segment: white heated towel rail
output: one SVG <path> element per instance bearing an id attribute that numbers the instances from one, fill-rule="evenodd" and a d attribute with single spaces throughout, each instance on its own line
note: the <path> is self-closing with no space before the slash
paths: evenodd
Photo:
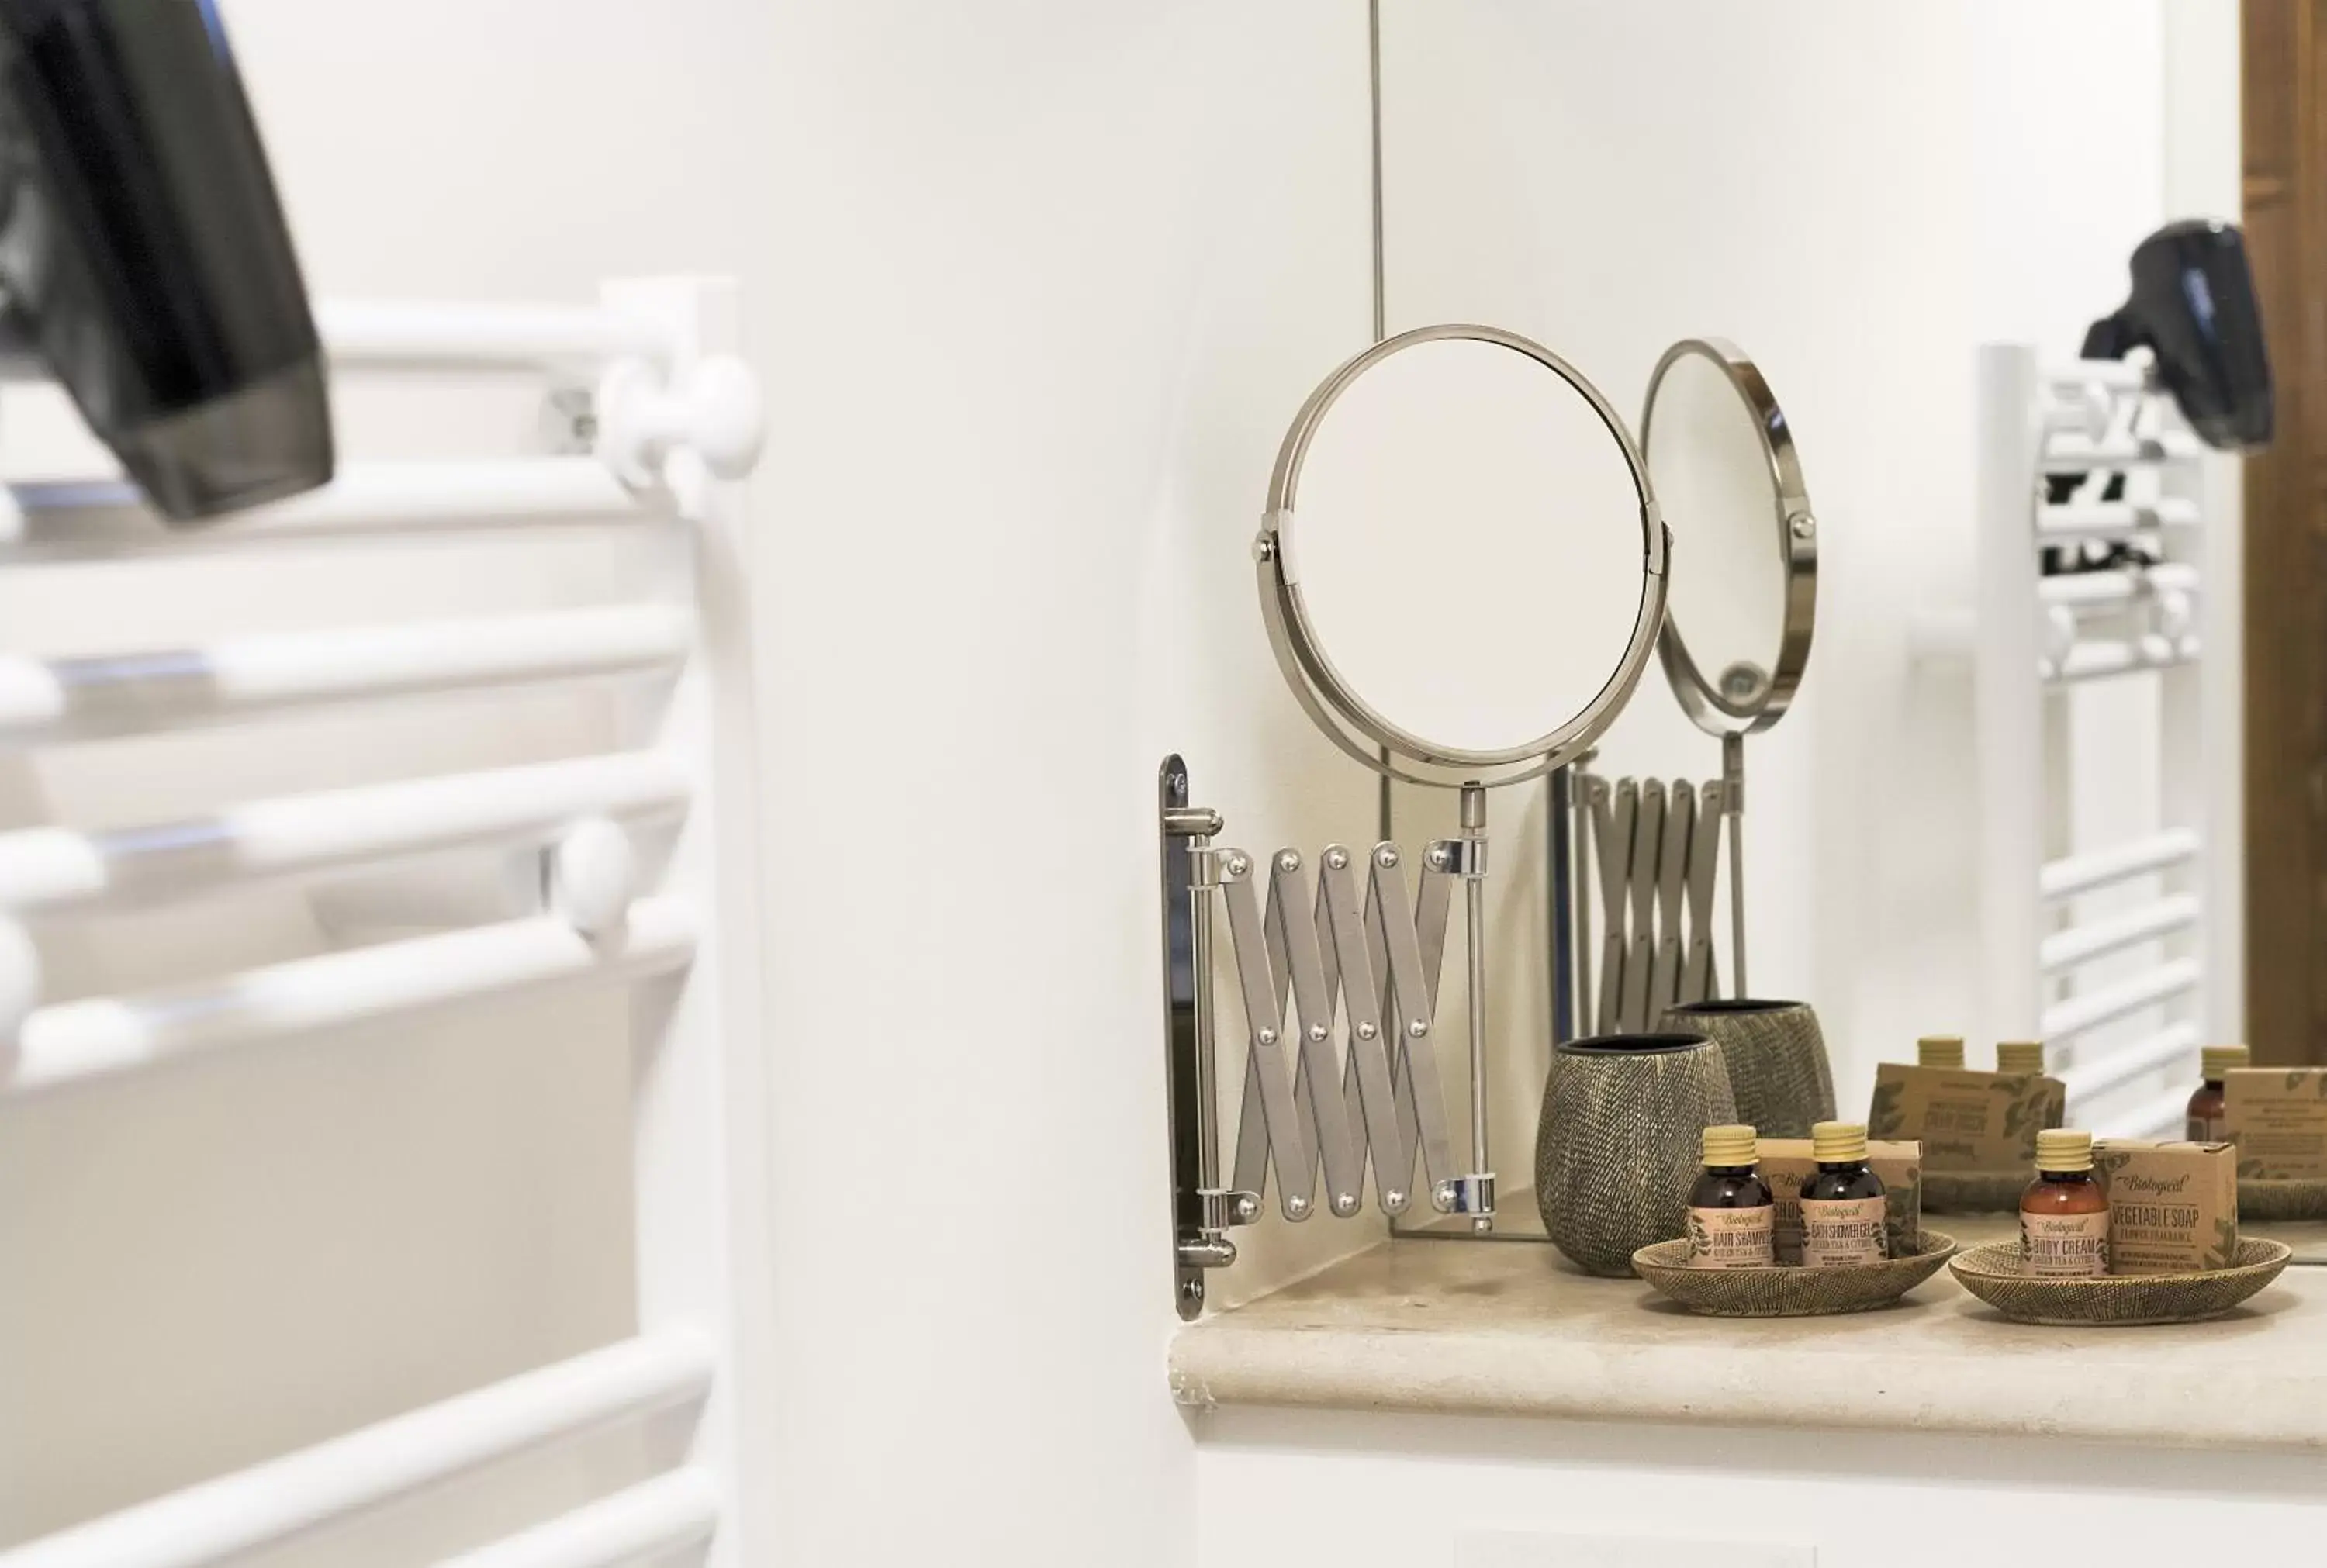
<path id="1" fill-rule="evenodd" d="M 1970 663 L 1974 687 L 1984 1029 L 1994 1038 L 2044 1038 L 2069 1087 L 2070 1123 L 2125 1135 L 2176 1133 L 2202 1040 L 2238 1038 L 2237 807 L 2229 770 L 2213 781 L 2206 763 L 2236 754 L 2236 596 L 2210 591 L 2238 547 L 2204 471 L 2203 449 L 2138 366 L 2083 360 L 2046 369 L 2029 347 L 1991 344 L 1979 352 L 1977 603 L 1970 613 L 1927 615 L 1915 629 L 1920 654 Z M 2070 688 L 2119 679 L 2154 703 L 2155 758 L 2107 759 L 2111 775 L 2096 779 L 2084 758 L 2086 789 L 2155 790 L 2156 812 L 2133 836 L 2092 846 L 2068 841 L 2079 762 L 2065 727 Z M 2049 576 L 2040 570 L 2042 551 L 2089 542 L 2135 545 L 2159 563 Z"/>
<path id="2" fill-rule="evenodd" d="M 596 453 L 479 462 L 347 464 L 329 489 L 201 528 L 165 528 L 117 481 L 18 485 L 0 505 L 0 564 L 312 547 L 332 539 L 633 523 L 656 532 L 659 565 L 633 603 L 143 649 L 125 624 L 120 652 L 61 660 L 0 655 L 0 750 L 263 720 L 284 710 L 513 691 L 544 683 L 622 681 L 630 749 L 556 761 L 249 800 L 203 817 L 91 833 L 43 826 L 0 835 L 0 1097 L 52 1093 L 254 1045 L 407 1018 L 541 987 L 632 988 L 637 1336 L 1 1552 L 0 1568 L 194 1568 L 233 1562 L 391 1503 L 411 1503 L 516 1454 L 590 1432 L 680 1413 L 692 1434 L 671 1469 L 445 1561 L 463 1568 L 588 1568 L 689 1552 L 716 1568 L 762 1560 L 744 1487 L 746 1282 L 758 1277 L 759 1066 L 748 602 L 739 479 L 756 457 L 760 409 L 739 363 L 734 291 L 715 279 L 612 285 L 595 307 L 325 305 L 318 313 L 337 376 L 419 369 L 533 376 L 564 388 L 596 381 Z M 25 923 L 200 901 L 264 881 L 411 871 L 448 852 L 481 850 L 538 860 L 535 905 L 507 918 L 253 968 L 149 994 L 51 1000 Z"/>

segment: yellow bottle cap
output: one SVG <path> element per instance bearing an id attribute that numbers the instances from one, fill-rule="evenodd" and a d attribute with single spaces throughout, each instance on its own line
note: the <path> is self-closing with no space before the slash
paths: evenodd
<path id="1" fill-rule="evenodd" d="M 2244 1069 L 2251 1066 L 2251 1052 L 2248 1046 L 2242 1044 L 2205 1046 L 2201 1050 L 2201 1077 L 2206 1081 L 2220 1081 L 2228 1070 Z"/>
<path id="2" fill-rule="evenodd" d="M 1996 1047 L 1997 1071 L 2009 1074 L 2040 1074 L 2044 1070 L 2043 1042 L 2037 1041 L 2000 1042 Z"/>
<path id="3" fill-rule="evenodd" d="M 2036 1167 L 2042 1172 L 2071 1172 L 2092 1169 L 2092 1136 L 2089 1132 L 2065 1129 L 2044 1129 L 2038 1132 L 2036 1141 Z"/>
<path id="4" fill-rule="evenodd" d="M 1920 1038 L 1917 1044 L 1917 1061 L 1920 1066 L 1959 1069 L 1965 1067 L 1965 1045 L 1962 1036 L 1928 1036 Z"/>
<path id="5" fill-rule="evenodd" d="M 1737 1167 L 1753 1165 L 1757 1158 L 1756 1128 L 1748 1125 L 1718 1125 L 1705 1127 L 1702 1134 L 1702 1162 L 1708 1167 Z"/>
<path id="6" fill-rule="evenodd" d="M 1865 1125 L 1837 1122 L 1819 1122 L 1813 1125 L 1812 1134 L 1814 1159 L 1820 1163 L 1860 1162 L 1867 1159 L 1868 1148 Z"/>

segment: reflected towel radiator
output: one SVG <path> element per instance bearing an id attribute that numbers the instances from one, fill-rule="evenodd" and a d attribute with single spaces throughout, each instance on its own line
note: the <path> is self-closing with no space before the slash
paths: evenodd
<path id="1" fill-rule="evenodd" d="M 632 1022 L 637 1336 L 1 1552 L 4 1568 L 185 1568 L 232 1562 L 560 1440 L 652 1417 L 688 1430 L 677 1467 L 451 1559 L 464 1568 L 577 1568 L 685 1553 L 721 1568 L 757 1559 L 743 1489 L 749 1314 L 736 1306 L 764 1267 L 756 1201 L 761 1123 L 751 669 L 741 479 L 755 461 L 762 416 L 739 345 L 734 290 L 720 280 L 665 279 L 608 285 L 597 307 L 325 306 L 318 314 L 337 375 L 417 370 L 537 375 L 582 416 L 574 453 L 483 462 L 346 464 L 328 489 L 197 529 L 164 529 L 119 482 L 24 484 L 0 497 L 0 565 L 295 548 L 327 541 L 592 523 L 650 530 L 662 565 L 634 602 L 603 608 L 219 640 L 203 646 L 56 661 L 0 655 L 0 744 L 23 748 L 398 698 L 660 675 L 623 751 L 547 763 L 248 801 L 198 821 L 95 835 L 42 826 L 0 834 L 0 1097 L 27 1097 L 260 1042 L 422 1015 L 522 992 L 593 985 L 629 998 Z M 514 905 L 472 921 L 437 910 L 429 933 L 235 973 L 162 993 L 48 1003 L 24 921 L 178 904 L 269 880 L 377 867 L 387 877 L 417 857 L 461 849 L 501 850 L 523 868 Z M 643 855 L 633 833 L 650 825 L 668 835 L 668 854 Z"/>
<path id="2" fill-rule="evenodd" d="M 1987 345 L 1978 357 L 1977 609 L 1921 618 L 1914 628 L 1919 656 L 1970 663 L 1976 720 L 1982 1027 L 1991 1039 L 2042 1039 L 2069 1091 L 2069 1123 L 2127 1136 L 2180 1136 L 2201 1041 L 2238 1037 L 2238 818 L 2234 791 L 2209 781 L 2208 760 L 2236 757 L 2238 626 L 2234 595 L 2208 589 L 2235 580 L 2236 536 L 2210 496 L 2204 449 L 2140 366 L 2082 360 L 2046 368 L 2025 345 Z M 2155 814 L 2134 836 L 2089 847 L 2072 843 L 2065 796 L 2094 758 L 2079 756 L 2066 730 L 2069 693 L 2090 682 L 2132 681 L 2155 692 Z M 2107 569 L 2044 572 L 2044 556 L 2097 543 L 2129 546 Z M 2146 790 L 2148 777 L 2099 779 Z"/>

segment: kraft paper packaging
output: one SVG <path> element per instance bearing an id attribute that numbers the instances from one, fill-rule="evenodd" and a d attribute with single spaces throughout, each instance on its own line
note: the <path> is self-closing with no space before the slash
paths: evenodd
<path id="1" fill-rule="evenodd" d="M 2240 1176 L 2267 1180 L 2327 1177 L 2327 1069 L 2251 1068 L 2231 1069 L 2225 1074 L 2223 1122 L 2228 1139 L 2238 1147 L 2237 1170 Z"/>
<path id="2" fill-rule="evenodd" d="M 2015 1171 L 2032 1167 L 2037 1131 L 2061 1125 L 2065 1111 L 2065 1085 L 2051 1077 L 1880 1063 L 1867 1120 L 1870 1137 L 1920 1142 L 1925 1170 L 1951 1172 Z"/>
<path id="3" fill-rule="evenodd" d="M 2110 1202 L 2110 1274 L 2124 1274 L 2193 1272 L 2229 1266 L 2238 1247 L 2238 1196 L 2235 1151 L 2229 1143 L 2160 1143 L 2103 1138 L 2094 1144 L 2094 1168 Z"/>
<path id="4" fill-rule="evenodd" d="M 1803 1236 L 1799 1194 L 1817 1169 L 1809 1139 L 1761 1139 L 1756 1145 L 1760 1175 L 1772 1191 L 1774 1210 L 1774 1253 L 1780 1265 L 1799 1265 L 1802 1260 Z M 1870 1141 L 1868 1165 L 1885 1188 L 1888 1253 L 1891 1257 L 1909 1256 L 1920 1249 L 1921 1146 L 1913 1141 Z"/>

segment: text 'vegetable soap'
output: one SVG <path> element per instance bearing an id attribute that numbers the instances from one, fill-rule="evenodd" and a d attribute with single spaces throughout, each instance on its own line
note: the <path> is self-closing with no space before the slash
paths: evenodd
<path id="1" fill-rule="evenodd" d="M 2189 1272 L 2229 1266 L 2238 1246 L 2237 1169 L 2232 1145 L 2222 1143 L 2166 1143 L 2104 1139 L 2094 1144 L 2094 1167 L 2109 1199 L 2108 1249 L 2112 1274 Z"/>

